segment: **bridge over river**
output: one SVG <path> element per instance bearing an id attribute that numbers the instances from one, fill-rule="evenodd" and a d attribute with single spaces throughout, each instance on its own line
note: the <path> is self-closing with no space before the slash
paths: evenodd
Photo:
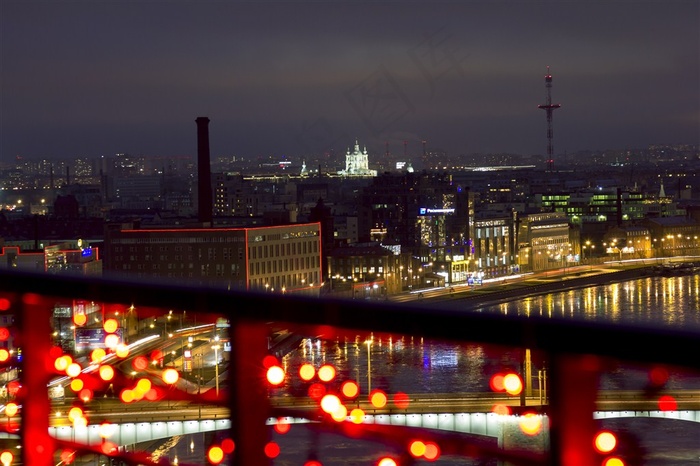
<path id="1" fill-rule="evenodd" d="M 199 405 L 183 402 L 160 402 L 125 405 L 113 398 L 94 401 L 91 411 L 85 413 L 92 423 L 85 427 L 73 427 L 65 413 L 59 409 L 50 421 L 50 433 L 58 439 L 96 444 L 103 442 L 100 423 L 107 422 L 111 425 L 110 440 L 119 445 L 124 446 L 182 435 L 231 429 L 230 411 L 224 407 L 209 405 Z M 401 409 L 388 405 L 383 408 L 376 408 L 364 401 L 347 402 L 348 406 L 361 408 L 365 413 L 361 423 L 433 429 L 497 438 L 499 446 L 503 446 L 503 440 L 518 429 L 520 416 L 494 414 L 492 410 L 495 403 L 517 408 L 522 405 L 519 397 L 488 393 L 471 393 L 466 394 L 416 394 L 408 396 L 409 404 L 407 408 Z M 659 409 L 658 401 L 647 397 L 642 391 L 600 391 L 594 415 L 595 419 L 627 418 L 634 417 L 653 418 L 700 423 L 700 390 L 682 390 L 663 392 L 676 400 L 677 408 L 671 411 Z M 318 404 L 306 398 L 279 397 L 271 399 L 273 417 L 268 418 L 269 426 L 281 420 L 291 424 L 307 424 L 319 418 Z M 525 398 L 525 407 L 535 412 L 543 427 L 540 433 L 544 443 L 548 435 L 547 406 L 540 403 L 539 396 Z M 11 435 L 3 432 L 0 438 Z"/>

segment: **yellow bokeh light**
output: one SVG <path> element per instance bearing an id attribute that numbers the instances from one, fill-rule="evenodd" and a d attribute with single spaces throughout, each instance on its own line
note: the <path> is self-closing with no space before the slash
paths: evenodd
<path id="1" fill-rule="evenodd" d="M 318 376 L 321 381 L 325 382 L 329 382 L 335 378 L 336 372 L 335 368 L 332 365 L 326 364 L 319 368 L 318 372 Z"/>
<path id="2" fill-rule="evenodd" d="M 341 390 L 344 396 L 348 398 L 355 398 L 359 393 L 359 388 L 356 382 L 352 381 L 346 381 L 341 385 Z"/>
<path id="3" fill-rule="evenodd" d="M 106 355 L 106 353 L 104 349 L 100 348 L 97 348 L 92 351 L 91 356 L 91 361 L 94 363 L 100 363 L 102 360 Z"/>
<path id="4" fill-rule="evenodd" d="M 612 458 L 608 458 L 604 461 L 603 466 L 625 466 L 625 464 L 623 460 L 617 457 L 610 457 Z"/>
<path id="5" fill-rule="evenodd" d="M 145 378 L 140 378 L 137 383 L 136 388 L 139 392 L 143 392 L 144 394 L 150 390 L 152 386 L 152 384 L 150 380 Z"/>
<path id="6" fill-rule="evenodd" d="M 77 407 L 72 407 L 68 414 L 68 418 L 74 423 L 76 419 L 84 417 L 83 416 L 83 412 L 81 408 Z"/>
<path id="7" fill-rule="evenodd" d="M 128 404 L 129 403 L 133 402 L 135 399 L 135 395 L 133 390 L 128 389 L 124 389 L 120 394 L 120 398 L 123 402 Z"/>
<path id="8" fill-rule="evenodd" d="M 336 410 L 330 413 L 332 418 L 337 422 L 341 422 L 345 420 L 347 417 L 347 408 L 343 405 L 341 404 Z"/>
<path id="9" fill-rule="evenodd" d="M 102 365 L 99 369 L 99 374 L 101 379 L 105 381 L 109 381 L 113 379 L 114 377 L 114 370 L 111 366 L 107 365 Z"/>
<path id="10" fill-rule="evenodd" d="M 350 413 L 351 421 L 355 424 L 360 424 L 363 422 L 365 413 L 362 409 L 358 408 L 354 408 Z"/>
<path id="11" fill-rule="evenodd" d="M 9 402 L 5 407 L 5 415 L 9 417 L 12 417 L 16 415 L 19 409 L 18 405 L 12 402 Z"/>
<path id="12" fill-rule="evenodd" d="M 112 436 L 116 430 L 116 426 L 113 424 L 108 423 L 110 422 L 105 422 L 100 425 L 99 429 L 99 433 L 100 437 L 104 438 L 108 438 Z"/>
<path id="13" fill-rule="evenodd" d="M 524 434 L 532 436 L 537 435 L 541 431 L 542 427 L 542 420 L 540 416 L 533 413 L 528 413 L 520 417 L 519 424 L 521 430 Z"/>
<path id="14" fill-rule="evenodd" d="M 321 401 L 321 407 L 324 412 L 328 413 L 332 413 L 338 409 L 341 404 L 340 400 L 337 396 L 333 395 L 325 395 Z"/>
<path id="15" fill-rule="evenodd" d="M 277 366 L 271 366 L 267 371 L 267 379 L 270 384 L 275 385 L 279 385 L 284 382 L 285 375 L 284 371 L 281 367 Z"/>
<path id="16" fill-rule="evenodd" d="M 308 381 L 312 379 L 315 375 L 315 369 L 313 365 L 308 363 L 306 363 L 301 366 L 299 370 L 299 374 L 301 379 L 305 381 Z"/>
<path id="17" fill-rule="evenodd" d="M 3 451 L 0 455 L 0 464 L 1 462 L 3 466 L 9 466 L 11 465 L 14 458 L 14 455 L 9 451 Z"/>
<path id="18" fill-rule="evenodd" d="M 60 372 L 64 372 L 72 362 L 72 357 L 68 355 L 64 355 L 59 357 L 55 359 L 54 365 L 55 369 Z"/>
<path id="19" fill-rule="evenodd" d="M 521 393 L 523 387 L 521 379 L 518 375 L 513 373 L 509 373 L 504 377 L 503 382 L 504 388 L 507 393 L 511 395 L 517 395 Z"/>
<path id="20" fill-rule="evenodd" d="M 376 408 L 381 408 L 387 405 L 387 396 L 383 391 L 377 390 L 372 393 L 370 397 L 370 401 L 372 405 Z"/>
<path id="21" fill-rule="evenodd" d="M 217 446 L 212 446 L 209 450 L 207 454 L 208 459 L 210 463 L 214 464 L 218 464 L 222 462 L 224 457 L 224 453 L 221 447 Z"/>
<path id="22" fill-rule="evenodd" d="M 75 392 L 78 392 L 83 389 L 84 385 L 84 382 L 80 379 L 73 379 L 70 384 L 71 389 Z"/>
<path id="23" fill-rule="evenodd" d="M 105 337 L 104 343 L 105 342 L 106 347 L 113 350 L 117 347 L 120 341 L 119 336 L 116 334 L 110 334 Z"/>
<path id="24" fill-rule="evenodd" d="M 608 453 L 614 450 L 617 444 L 617 440 L 614 434 L 610 432 L 606 431 L 602 431 L 597 434 L 595 438 L 594 444 L 597 451 L 601 453 Z"/>
<path id="25" fill-rule="evenodd" d="M 119 325 L 118 321 L 115 319 L 107 319 L 104 323 L 103 327 L 106 333 L 114 333 L 118 329 Z"/>
<path id="26" fill-rule="evenodd" d="M 74 418 L 73 424 L 74 428 L 85 427 L 87 426 L 88 422 L 86 418 L 84 417 L 80 417 L 75 419 Z"/>
<path id="27" fill-rule="evenodd" d="M 78 326 L 82 326 L 86 324 L 87 320 L 87 316 L 84 314 L 74 314 L 73 319 L 74 324 Z"/>
<path id="28" fill-rule="evenodd" d="M 76 377 L 81 374 L 82 369 L 80 365 L 76 363 L 71 363 L 66 369 L 66 374 L 70 377 Z"/>
<path id="29" fill-rule="evenodd" d="M 425 453 L 426 449 L 426 446 L 424 442 L 417 440 L 410 442 L 409 449 L 409 451 L 412 456 L 416 458 L 422 457 Z"/>
<path id="30" fill-rule="evenodd" d="M 123 344 L 118 344 L 116 347 L 116 356 L 123 359 L 129 356 L 130 351 L 128 346 L 122 343 Z"/>
<path id="31" fill-rule="evenodd" d="M 391 458 L 385 457 L 386 458 L 382 458 L 377 464 L 377 466 L 397 466 L 397 464 L 395 460 Z"/>
<path id="32" fill-rule="evenodd" d="M 179 373 L 175 369 L 169 368 L 163 371 L 162 375 L 162 379 L 165 383 L 170 384 L 174 384 L 178 381 L 179 377 Z"/>

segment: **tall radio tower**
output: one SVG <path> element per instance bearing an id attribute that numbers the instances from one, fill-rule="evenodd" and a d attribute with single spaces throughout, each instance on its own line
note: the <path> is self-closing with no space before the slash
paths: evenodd
<path id="1" fill-rule="evenodd" d="M 546 104 L 538 105 L 538 108 L 546 110 L 547 128 L 547 138 L 548 142 L 547 149 L 547 167 L 548 171 L 553 171 L 553 111 L 562 106 L 559 104 L 552 104 L 551 96 L 552 78 L 549 70 L 549 66 L 547 66 L 547 74 L 545 75 L 546 95 Z"/>

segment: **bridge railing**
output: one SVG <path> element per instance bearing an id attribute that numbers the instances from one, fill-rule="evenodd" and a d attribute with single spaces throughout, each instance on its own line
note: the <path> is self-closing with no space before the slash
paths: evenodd
<path id="1" fill-rule="evenodd" d="M 7 417 L 6 431 L 16 435 L 21 448 L 14 463 L 36 466 L 67 464 L 80 454 L 97 454 L 125 464 L 150 464 L 147 452 L 125 454 L 106 438 L 102 445 L 92 446 L 57 440 L 48 434 L 52 412 L 48 382 L 66 371 L 56 360 L 71 352 L 56 346 L 57 302 L 70 303 L 72 316 L 86 312 L 75 303 L 100 303 L 93 308 L 103 310 L 109 306 L 142 312 L 140 320 L 168 321 L 173 309 L 183 311 L 202 322 L 215 322 L 231 343 L 230 359 L 221 391 L 209 390 L 196 394 L 176 389 L 176 381 L 157 382 L 166 368 L 144 369 L 154 381 L 141 393 L 136 392 L 134 374 L 107 379 L 118 390 L 133 390 L 128 396 L 159 401 L 167 399 L 192 400 L 230 408 L 233 429 L 221 440 L 221 462 L 238 465 L 272 464 L 275 453 L 267 420 L 272 416 L 295 416 L 294 410 L 273 410 L 269 396 L 275 390 L 265 378 L 271 367 L 279 365 L 284 375 L 284 364 L 269 355 L 270 328 L 276 328 L 329 340 L 353 339 L 358 335 L 401 335 L 434 340 L 499 346 L 532 351 L 547 357 L 547 406 L 531 410 L 526 404 L 515 412 L 524 418 L 530 413 L 546 413 L 549 419 L 547 448 L 542 451 L 509 448 L 432 430 L 419 433 L 424 441 L 438 446 L 444 455 L 460 455 L 509 464 L 594 465 L 605 459 L 593 446 L 598 427 L 593 417 L 600 387 L 599 380 L 612 360 L 640 364 L 652 371 L 660 368 L 661 377 L 651 376 L 647 395 L 659 398 L 659 409 L 673 409 L 673 402 L 663 405 L 664 372 L 678 367 L 698 374 L 700 331 L 638 327 L 548 318 L 507 316 L 464 310 L 445 310 L 422 303 L 395 305 L 383 302 L 306 299 L 287 295 L 257 294 L 152 281 L 137 282 L 0 272 L 0 313 L 14 318 L 13 331 L 3 339 L 21 351 L 21 361 L 15 352 L 4 364 L 21 368 L 19 383 L 14 380 L 3 412 Z M 332 421 L 333 411 L 319 411 L 312 428 L 357 438 L 383 442 L 407 450 L 415 439 L 417 432 L 394 426 L 355 424 L 350 413 L 340 422 Z M 96 374 L 83 371 L 89 364 L 77 362 L 82 372 L 71 377 L 86 385 L 102 383 Z M 396 464 L 410 464 L 416 459 L 407 452 L 396 457 Z M 8 410 L 12 402 L 20 409 L 13 417 Z M 217 464 L 216 455 L 200 464 Z M 109 364 L 97 360 L 94 371 Z M 76 406 L 90 401 L 77 398 Z M 77 415 L 78 423 L 89 421 Z"/>

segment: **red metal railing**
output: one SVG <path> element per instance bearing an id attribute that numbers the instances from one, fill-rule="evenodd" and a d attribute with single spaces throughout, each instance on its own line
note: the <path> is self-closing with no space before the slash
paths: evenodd
<path id="1" fill-rule="evenodd" d="M 269 352 L 267 342 L 270 322 L 278 322 L 295 332 L 332 339 L 352 337 L 359 332 L 391 333 L 425 338 L 530 348 L 549 356 L 550 403 L 546 410 L 550 420 L 550 443 L 548 452 L 515 451 L 467 442 L 456 434 L 424 432 L 424 437 L 439 442 L 443 453 L 496 459 L 514 464 L 589 465 L 600 464 L 601 458 L 592 446 L 597 427 L 593 417 L 598 389 L 598 380 L 609 358 L 648 364 L 663 364 L 700 370 L 697 348 L 700 332 L 535 318 L 523 318 L 479 313 L 447 311 L 418 305 L 391 305 L 383 303 L 296 298 L 177 286 L 171 284 L 115 281 L 44 275 L 31 275 L 2 272 L 0 276 L 0 312 L 14 314 L 16 330 L 15 345 L 22 348 L 21 385 L 16 401 L 21 405 L 19 429 L 21 452 L 12 464 L 39 466 L 55 465 L 62 450 L 74 453 L 93 452 L 134 465 L 151 463 L 146 453 L 121 453 L 110 447 L 81 445 L 56 439 L 49 435 L 50 404 L 47 384 L 57 373 L 54 366 L 51 318 L 56 299 L 80 299 L 99 302 L 133 304 L 154 309 L 185 309 L 189 315 L 224 315 L 230 323 L 229 333 L 232 349 L 226 390 L 217 398 L 208 393 L 201 396 L 165 391 L 157 392 L 158 399 L 175 398 L 225 405 L 230 409 L 232 426 L 229 436 L 235 443 L 235 451 L 223 460 L 236 465 L 258 465 L 272 462 L 264 452 L 270 436 L 265 420 L 285 412 L 271 410 L 263 362 Z M 332 422 L 327 417 L 313 427 L 361 438 L 380 439 L 386 443 L 406 444 L 414 435 L 405 428 Z M 18 427 L 9 422 L 7 430 L 13 431 Z"/>

